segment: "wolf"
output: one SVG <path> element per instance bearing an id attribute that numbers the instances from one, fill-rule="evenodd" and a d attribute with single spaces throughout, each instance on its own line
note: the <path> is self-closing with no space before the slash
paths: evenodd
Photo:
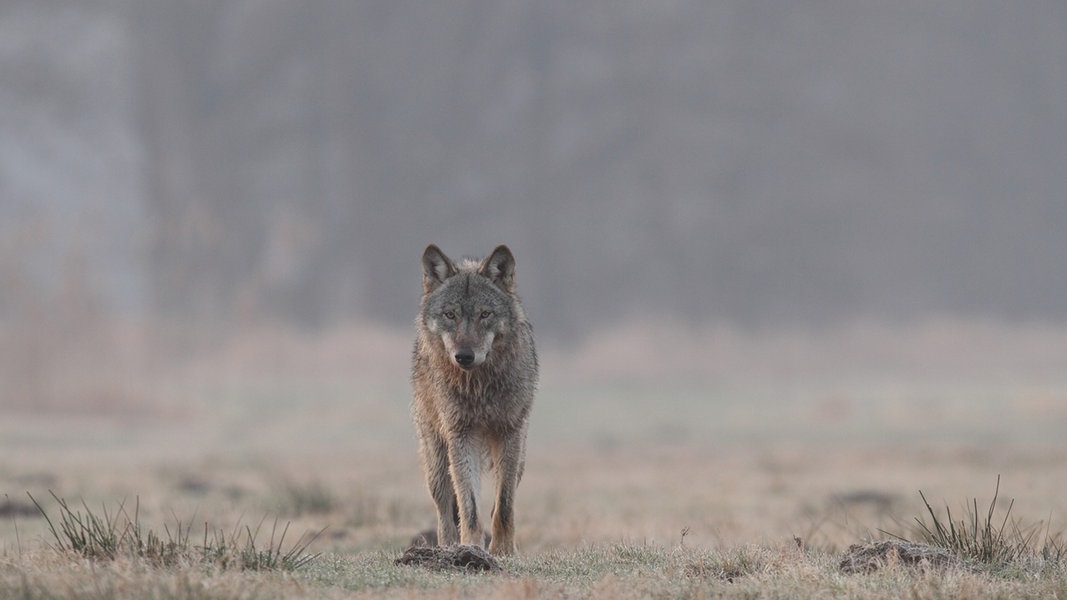
<path id="1" fill-rule="evenodd" d="M 496 480 L 488 550 L 493 555 L 515 554 L 514 507 L 516 490 L 524 470 L 528 419 L 538 383 L 538 362 L 531 325 L 515 292 L 515 260 L 508 246 L 499 244 L 485 260 L 465 259 L 457 264 L 432 243 L 423 252 L 423 293 L 416 322 L 417 332 L 412 361 L 412 413 L 419 444 L 419 453 L 429 492 L 437 508 L 437 544 L 446 546 L 458 544 L 484 546 L 486 542 L 480 520 L 480 480 L 486 458 Z"/>

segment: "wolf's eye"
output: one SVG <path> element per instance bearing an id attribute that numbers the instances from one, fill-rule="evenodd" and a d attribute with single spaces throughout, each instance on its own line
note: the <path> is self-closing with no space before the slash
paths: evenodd
<path id="1" fill-rule="evenodd" d="M 492 316 L 493 315 L 492 311 L 486 310 L 481 312 L 480 317 L 482 319 L 486 319 Z"/>
<path id="2" fill-rule="evenodd" d="M 454 311 L 449 310 L 444 312 L 443 315 L 446 319 L 453 320 L 454 320 L 456 315 Z"/>

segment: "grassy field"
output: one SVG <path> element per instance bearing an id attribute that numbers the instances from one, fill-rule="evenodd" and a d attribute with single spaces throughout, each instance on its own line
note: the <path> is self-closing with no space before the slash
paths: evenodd
<path id="1" fill-rule="evenodd" d="M 855 597 L 860 598 L 1067 597 L 1067 568 L 1062 557 L 1040 555 L 1067 544 L 1057 532 L 1067 529 L 1067 382 L 1055 367 L 1067 344 L 1026 331 L 989 350 L 974 342 L 1001 337 L 998 331 L 938 327 L 915 330 L 903 341 L 866 328 L 818 340 L 800 335 L 754 340 L 725 331 L 681 338 L 642 331 L 611 335 L 576 349 L 544 351 L 544 380 L 531 425 L 528 462 L 517 505 L 519 556 L 503 560 L 501 572 L 436 571 L 393 564 L 415 533 L 433 525 L 433 509 L 422 482 L 408 416 L 407 337 L 360 327 L 313 340 L 275 331 L 246 337 L 142 378 L 127 378 L 120 393 L 93 392 L 35 410 L 18 404 L 0 411 L 0 598 L 257 598 L 434 597 L 438 598 Z M 872 573 L 846 574 L 838 566 L 849 545 L 896 536 L 923 539 L 916 517 L 931 525 L 920 489 L 944 523 L 946 506 L 956 522 L 975 513 L 983 522 L 1001 476 L 993 521 L 1015 545 L 1034 549 L 1012 560 L 947 569 L 918 569 L 894 563 Z M 173 544 L 173 561 L 126 549 L 104 559 L 62 550 L 28 492 L 56 524 L 64 511 L 50 490 L 81 515 L 102 517 L 120 535 L 135 526 Z M 275 551 L 319 556 L 299 569 L 248 566 L 239 556 Z M 657 361 L 643 361 L 634 344 L 652 349 Z"/>

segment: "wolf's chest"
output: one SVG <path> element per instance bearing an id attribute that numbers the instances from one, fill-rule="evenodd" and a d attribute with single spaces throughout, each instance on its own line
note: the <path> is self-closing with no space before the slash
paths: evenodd
<path id="1" fill-rule="evenodd" d="M 521 425 L 529 408 L 523 406 L 521 395 L 507 385 L 503 385 L 498 379 L 485 379 L 470 377 L 463 381 L 458 381 L 441 399 L 445 405 L 440 407 L 453 424 L 468 427 L 510 428 Z"/>

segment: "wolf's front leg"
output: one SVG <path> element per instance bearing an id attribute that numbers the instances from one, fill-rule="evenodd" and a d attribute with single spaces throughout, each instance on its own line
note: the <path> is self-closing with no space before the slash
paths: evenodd
<path id="1" fill-rule="evenodd" d="M 436 431 L 426 426 L 420 433 L 420 452 L 428 488 L 435 505 L 438 517 L 437 540 L 438 545 L 447 546 L 459 543 L 457 504 L 454 485 L 450 472 L 448 451 L 445 441 Z"/>
<path id="2" fill-rule="evenodd" d="M 514 531 L 514 501 L 517 488 L 522 473 L 524 458 L 524 431 L 520 430 L 505 435 L 490 446 L 496 477 L 496 497 L 493 511 L 492 534 L 489 550 L 490 554 L 503 555 L 515 554 L 516 550 Z"/>
<path id="3" fill-rule="evenodd" d="M 481 468 L 481 447 L 467 436 L 453 436 L 449 443 L 449 453 L 450 471 L 453 482 L 459 515 L 459 543 L 484 547 L 483 531 L 480 524 L 479 499 Z"/>

